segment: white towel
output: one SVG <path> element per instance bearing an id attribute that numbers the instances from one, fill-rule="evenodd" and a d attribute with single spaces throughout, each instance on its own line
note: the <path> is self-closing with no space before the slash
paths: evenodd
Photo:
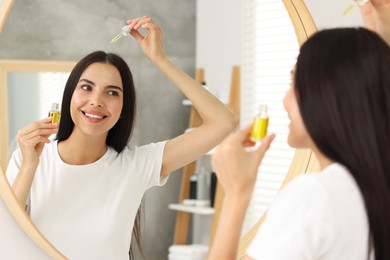
<path id="1" fill-rule="evenodd" d="M 207 254 L 203 256 L 190 256 L 181 254 L 169 253 L 168 256 L 168 260 L 207 260 Z"/>
<path id="2" fill-rule="evenodd" d="M 202 259 L 206 257 L 207 259 L 208 250 L 208 246 L 197 244 L 192 244 L 190 245 L 174 245 L 170 246 L 169 251 L 170 255 L 174 255 L 172 256 L 178 255 L 181 257 L 186 257 L 184 256 L 191 257 L 201 257 Z"/>

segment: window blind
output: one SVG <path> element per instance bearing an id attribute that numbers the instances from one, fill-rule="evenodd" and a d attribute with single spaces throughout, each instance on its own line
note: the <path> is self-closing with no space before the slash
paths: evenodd
<path id="1" fill-rule="evenodd" d="M 47 116 L 53 102 L 59 103 L 61 108 L 62 95 L 65 85 L 70 73 L 60 72 L 9 72 L 7 79 L 9 87 L 8 90 L 8 111 L 13 111 L 13 114 L 19 116 L 9 116 L 9 143 L 10 143 L 8 156 L 11 156 L 13 151 L 18 148 L 18 142 L 16 136 L 18 130 L 33 122 L 34 121 L 39 120 Z M 25 109 L 25 104 L 28 103 L 31 109 Z"/>
<path id="2" fill-rule="evenodd" d="M 48 112 L 53 102 L 60 104 L 61 109 L 61 104 L 63 92 L 68 78 L 71 73 L 57 72 L 42 72 L 38 74 L 38 76 L 39 98 L 40 99 L 39 104 L 40 104 L 39 109 L 39 113 L 40 117 L 44 117 Z"/>
<path id="3" fill-rule="evenodd" d="M 293 26 L 282 1 L 268 0 L 243 0 L 243 35 L 241 97 L 241 128 L 251 123 L 260 104 L 268 104 L 269 124 L 268 132 L 274 132 L 276 137 L 263 160 L 258 172 L 257 180 L 251 201 L 247 212 L 242 231 L 242 235 L 246 234 L 265 212 L 278 192 L 290 166 L 295 150 L 287 145 L 289 119 L 283 107 L 283 98 L 290 84 L 290 72 L 293 68 L 299 51 L 299 47 Z"/>

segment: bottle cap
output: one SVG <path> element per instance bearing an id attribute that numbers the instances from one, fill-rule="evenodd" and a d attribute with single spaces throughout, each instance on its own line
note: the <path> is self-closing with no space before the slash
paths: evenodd
<path id="1" fill-rule="evenodd" d="M 264 104 L 260 104 L 257 112 L 257 116 L 265 117 L 268 116 L 268 105 Z"/>
<path id="2" fill-rule="evenodd" d="M 261 104 L 260 107 L 260 111 L 263 113 L 267 113 L 268 110 L 268 106 L 265 104 Z"/>
<path id="3" fill-rule="evenodd" d="M 59 108 L 59 104 L 57 103 L 52 103 L 52 105 L 51 109 L 54 110 L 58 110 Z"/>
<path id="4" fill-rule="evenodd" d="M 126 25 L 122 27 L 121 30 L 122 34 L 125 36 L 129 35 L 132 28 L 132 26 L 130 25 Z"/>

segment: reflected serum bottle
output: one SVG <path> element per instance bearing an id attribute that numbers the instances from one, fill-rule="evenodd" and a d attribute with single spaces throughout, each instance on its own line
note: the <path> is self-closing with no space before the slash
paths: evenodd
<path id="1" fill-rule="evenodd" d="M 269 120 L 268 111 L 268 106 L 264 104 L 260 105 L 259 110 L 254 119 L 250 136 L 251 141 L 256 142 L 261 142 L 262 139 L 266 136 L 268 127 Z"/>
<path id="2" fill-rule="evenodd" d="M 51 123 L 58 123 L 60 118 L 59 104 L 57 103 L 53 103 L 51 108 L 49 112 L 48 113 L 48 117 L 51 117 L 52 119 Z"/>

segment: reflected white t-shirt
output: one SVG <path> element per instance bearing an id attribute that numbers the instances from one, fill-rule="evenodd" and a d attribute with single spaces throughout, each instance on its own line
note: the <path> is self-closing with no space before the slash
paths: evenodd
<path id="1" fill-rule="evenodd" d="M 155 143 L 143 146 L 130 148 L 126 147 L 119 155 L 112 147 L 96 162 L 86 165 L 70 165 L 63 162 L 58 153 L 56 140 L 45 146 L 32 185 L 30 195 L 30 214 L 32 221 L 46 238 L 69 259 L 129 259 L 129 249 L 135 217 L 145 191 L 152 186 L 165 184 L 166 179 L 160 179 L 160 175 L 164 148 L 166 142 Z M 21 153 L 18 148 L 12 155 L 7 171 L 7 177 L 10 183 L 14 182 L 21 164 Z"/>
<path id="2" fill-rule="evenodd" d="M 369 226 L 364 204 L 360 191 L 355 181 L 347 169 L 340 164 L 334 163 L 319 173 L 301 175 L 297 177 L 281 191 L 271 206 L 265 220 L 248 249 L 247 254 L 254 259 L 290 260 L 341 259 L 368 260 Z M 374 259 L 372 254 L 370 259 Z"/>

